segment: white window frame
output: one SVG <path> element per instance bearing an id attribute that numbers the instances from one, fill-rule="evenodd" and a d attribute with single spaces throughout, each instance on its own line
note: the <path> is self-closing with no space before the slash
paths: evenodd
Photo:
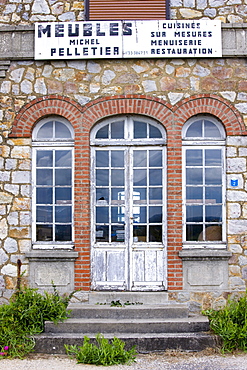
<path id="1" fill-rule="evenodd" d="M 197 116 L 188 120 L 185 124 L 182 131 L 183 140 L 182 157 L 182 187 L 183 209 L 183 249 L 205 248 L 209 248 L 226 249 L 226 150 L 225 133 L 223 125 L 219 121 L 213 117 L 209 116 Z M 186 238 L 186 149 L 220 149 L 222 153 L 222 241 L 187 241 Z M 210 121 L 216 125 L 219 130 L 221 137 L 217 138 L 193 137 L 188 138 L 186 135 L 187 130 L 195 121 L 204 120 Z"/>
<path id="2" fill-rule="evenodd" d="M 50 116 L 46 118 L 41 120 L 35 127 L 33 131 L 32 148 L 32 245 L 33 249 L 74 249 L 74 134 L 73 129 L 70 123 L 65 119 L 61 117 L 57 116 Z M 72 209 L 72 236 L 71 241 L 37 241 L 36 238 L 36 156 L 38 150 L 71 150 L 72 164 L 71 171 L 72 169 L 72 177 L 71 181 L 72 195 L 71 203 Z M 71 137 L 67 139 L 64 138 L 60 139 L 45 139 L 39 140 L 37 136 L 40 128 L 45 124 L 51 121 L 58 121 L 64 124 L 69 130 L 71 134 Z"/>

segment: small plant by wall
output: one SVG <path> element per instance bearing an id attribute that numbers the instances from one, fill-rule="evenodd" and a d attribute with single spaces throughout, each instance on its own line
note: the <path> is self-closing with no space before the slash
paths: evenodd
<path id="1" fill-rule="evenodd" d="M 210 328 L 215 334 L 219 335 L 222 340 L 222 352 L 231 352 L 235 350 L 240 350 L 247 351 L 247 290 L 244 295 L 238 299 L 229 299 L 225 307 L 218 310 L 210 310 L 204 311 L 204 314 L 207 315 L 210 321 Z"/>

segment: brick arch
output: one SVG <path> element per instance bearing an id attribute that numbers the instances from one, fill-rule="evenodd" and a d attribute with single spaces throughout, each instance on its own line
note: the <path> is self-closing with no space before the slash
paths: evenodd
<path id="1" fill-rule="evenodd" d="M 181 101 L 174 106 L 174 120 L 176 124 L 181 126 L 190 118 L 195 115 L 200 114 L 210 114 L 214 116 L 220 120 L 223 124 L 226 130 L 227 136 L 234 135 L 246 135 L 247 133 L 241 114 L 238 111 L 234 106 L 224 99 L 218 96 L 210 94 L 199 94 L 201 95 L 192 96 L 188 98 Z"/>
<path id="2" fill-rule="evenodd" d="M 65 97 L 59 96 L 51 96 L 53 95 L 32 100 L 21 108 L 14 121 L 12 131 L 10 137 L 31 137 L 34 124 L 39 120 L 49 115 L 59 115 L 65 118 L 75 127 L 81 122 L 82 112 L 82 107 L 76 102 L 71 99 Z"/>
<path id="3" fill-rule="evenodd" d="M 100 98 L 86 104 L 83 108 L 83 127 L 89 130 L 102 119 L 112 116 L 122 114 L 136 114 L 145 115 L 149 117 L 157 120 L 165 126 L 167 127 L 171 124 L 172 106 L 168 103 L 161 99 L 155 98 L 150 96 L 140 95 L 122 95 L 120 96 L 116 96 Z"/>

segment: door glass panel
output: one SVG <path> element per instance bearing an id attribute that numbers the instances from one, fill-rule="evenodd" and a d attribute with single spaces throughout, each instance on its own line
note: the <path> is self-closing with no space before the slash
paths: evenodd
<path id="1" fill-rule="evenodd" d="M 111 191 L 111 200 L 115 202 L 112 202 L 112 204 L 124 204 L 125 197 L 124 196 L 124 188 L 112 188 Z"/>
<path id="2" fill-rule="evenodd" d="M 133 208 L 133 219 L 134 223 L 146 223 L 147 221 L 147 207 L 143 207 L 135 206 Z"/>
<path id="3" fill-rule="evenodd" d="M 111 221 L 114 223 L 123 223 L 125 220 L 125 207 L 121 206 L 122 207 L 111 207 Z"/>
<path id="4" fill-rule="evenodd" d="M 149 222 L 152 223 L 158 223 L 162 222 L 162 207 L 160 206 L 150 206 L 149 209 Z"/>
<path id="5" fill-rule="evenodd" d="M 142 150 L 138 151 L 134 151 L 134 167 L 146 167 L 147 165 L 147 152 Z"/>
<path id="6" fill-rule="evenodd" d="M 198 184 L 199 185 L 203 184 L 203 172 L 202 168 L 187 168 L 186 171 L 186 183 L 189 184 L 194 185 Z"/>
<path id="7" fill-rule="evenodd" d="M 147 200 L 147 192 L 146 188 L 136 188 L 135 186 L 133 193 L 133 203 L 136 204 L 146 204 Z"/>
<path id="8" fill-rule="evenodd" d="M 150 188 L 149 191 L 149 201 L 150 203 L 154 202 L 157 203 L 161 203 L 162 201 L 162 188 Z"/>
<path id="9" fill-rule="evenodd" d="M 147 138 L 147 123 L 145 122 L 134 121 L 134 138 Z"/>
<path id="10" fill-rule="evenodd" d="M 134 186 L 143 186 L 147 185 L 147 171 L 145 170 L 140 170 L 135 169 L 134 172 Z"/>
<path id="11" fill-rule="evenodd" d="M 96 207 L 96 223 L 108 223 L 109 221 L 109 208 L 107 207 Z"/>
<path id="12" fill-rule="evenodd" d="M 124 242 L 125 240 L 125 230 L 124 225 L 113 225 L 111 228 L 111 241 L 114 242 Z"/>
<path id="13" fill-rule="evenodd" d="M 96 154 L 96 167 L 109 167 L 109 151 L 105 151 L 101 150 L 102 151 L 97 151 Z"/>
<path id="14" fill-rule="evenodd" d="M 150 169 L 149 172 L 149 184 L 152 185 L 162 185 L 162 169 Z"/>
<path id="15" fill-rule="evenodd" d="M 160 150 L 156 151 L 158 150 L 150 150 L 149 153 L 149 166 L 152 167 L 161 167 L 162 165 L 162 151 Z"/>
<path id="16" fill-rule="evenodd" d="M 149 241 L 152 242 L 162 242 L 162 226 L 160 225 L 150 225 L 149 228 Z"/>
<path id="17" fill-rule="evenodd" d="M 116 169 L 112 170 L 111 171 L 111 181 L 113 186 L 123 186 L 124 184 L 124 170 Z"/>
<path id="18" fill-rule="evenodd" d="M 97 169 L 96 172 L 96 186 L 108 186 L 109 184 L 109 170 L 107 170 Z"/>
<path id="19" fill-rule="evenodd" d="M 109 226 L 100 225 L 96 225 L 96 241 L 99 242 L 109 242 Z"/>
<path id="20" fill-rule="evenodd" d="M 124 151 L 111 151 L 111 166 L 114 167 L 124 167 Z"/>
<path id="21" fill-rule="evenodd" d="M 60 188 L 56 188 L 55 191 L 55 203 L 58 204 L 71 204 L 72 198 L 72 193 L 71 188 L 66 188 L 62 187 Z"/>
<path id="22" fill-rule="evenodd" d="M 145 225 L 134 225 L 133 228 L 133 241 L 134 243 L 139 242 L 146 242 L 147 240 L 147 226 Z"/>
<path id="23" fill-rule="evenodd" d="M 49 150 L 38 150 L 37 153 L 36 162 L 36 166 L 39 167 L 52 167 L 53 163 L 53 152 Z"/>

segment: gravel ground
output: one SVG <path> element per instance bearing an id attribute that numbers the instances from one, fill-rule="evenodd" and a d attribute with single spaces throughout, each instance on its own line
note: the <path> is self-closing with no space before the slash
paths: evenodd
<path id="1" fill-rule="evenodd" d="M 130 365 L 120 365 L 108 367 L 111 370 L 138 370 L 142 369 L 149 370 L 217 370 L 223 369 L 228 370 L 247 370 L 247 354 L 240 353 L 232 355 L 221 355 L 210 350 L 198 353 L 169 352 L 148 354 L 144 355 L 137 355 L 136 362 Z M 77 364 L 75 360 L 70 359 L 66 356 L 58 355 L 37 355 L 33 354 L 24 360 L 14 359 L 15 360 L 4 359 L 0 360 L 0 369 L 3 370 L 72 370 L 100 370 L 107 368 L 103 366 L 88 365 L 82 364 Z"/>

